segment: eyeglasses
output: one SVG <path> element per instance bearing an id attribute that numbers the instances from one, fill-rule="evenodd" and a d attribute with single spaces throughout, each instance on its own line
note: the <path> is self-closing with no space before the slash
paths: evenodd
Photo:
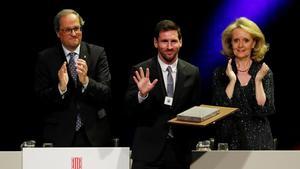
<path id="1" fill-rule="evenodd" d="M 76 26 L 72 28 L 59 29 L 65 33 L 70 34 L 72 34 L 74 30 L 75 33 L 77 33 L 81 32 L 82 28 L 80 26 Z"/>

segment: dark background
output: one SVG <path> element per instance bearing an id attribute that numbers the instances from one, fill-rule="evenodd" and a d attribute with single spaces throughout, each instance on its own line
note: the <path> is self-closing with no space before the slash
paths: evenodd
<path id="1" fill-rule="evenodd" d="M 1 7 L 9 12 L 2 12 L 1 31 L 2 35 L 1 70 L 1 97 L 0 150 L 18 150 L 23 140 L 35 139 L 40 144 L 42 125 L 42 113 L 34 94 L 34 71 L 37 53 L 43 49 L 54 45 L 57 41 L 52 22 L 56 13 L 63 8 L 72 8 L 79 12 L 86 22 L 83 31 L 83 40 L 105 47 L 108 57 L 112 78 L 113 103 L 112 122 L 114 137 L 120 137 L 122 146 L 130 146 L 133 128 L 131 121 L 126 118 L 126 114 L 122 107 L 124 94 L 126 90 L 131 66 L 156 54 L 153 45 L 153 28 L 160 19 L 172 19 L 181 26 L 183 35 L 183 46 L 180 57 L 189 62 L 202 45 L 201 35 L 205 35 L 207 30 L 207 24 L 210 20 L 214 10 L 222 0 L 202 0 L 196 3 L 180 2 L 168 3 L 149 1 L 145 1 L 138 3 L 122 2 L 115 2 L 107 3 L 94 1 L 64 0 L 49 0 L 32 4 L 25 2 L 18 3 L 14 1 L 9 5 Z M 265 60 L 273 71 L 275 84 L 275 101 L 277 113 L 270 118 L 274 136 L 278 138 L 279 149 L 300 149 L 299 118 L 299 88 L 297 83 L 299 76 L 299 34 L 300 10 L 299 3 L 291 1 L 290 5 L 271 16 L 263 30 L 267 40 L 271 46 Z M 211 98 L 210 77 L 206 77 L 203 81 L 203 94 L 204 102 L 209 104 Z"/>

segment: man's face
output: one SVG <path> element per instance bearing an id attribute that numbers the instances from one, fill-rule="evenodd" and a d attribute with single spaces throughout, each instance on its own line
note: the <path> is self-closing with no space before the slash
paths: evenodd
<path id="1" fill-rule="evenodd" d="M 58 38 L 60 39 L 62 43 L 67 49 L 72 51 L 76 49 L 81 42 L 82 38 L 82 33 L 79 19 L 76 15 L 72 14 L 67 14 L 69 15 L 62 16 L 60 19 L 60 28 L 58 32 L 57 33 Z"/>
<path id="2" fill-rule="evenodd" d="M 167 64 L 171 64 L 175 62 L 178 56 L 179 51 L 182 45 L 182 41 L 178 36 L 178 32 L 175 30 L 171 30 L 167 31 L 161 31 L 159 34 L 159 35 L 158 39 L 154 38 L 154 45 L 158 50 L 158 54 L 161 60 Z"/>

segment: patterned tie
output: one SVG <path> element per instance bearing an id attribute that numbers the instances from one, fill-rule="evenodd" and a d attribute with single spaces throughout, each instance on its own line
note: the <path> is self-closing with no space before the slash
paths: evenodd
<path id="1" fill-rule="evenodd" d="M 174 89 L 174 83 L 172 75 L 172 70 L 170 66 L 168 66 L 167 69 L 168 72 L 167 77 L 167 93 L 168 97 L 173 97 L 173 91 L 174 93 L 173 87 Z"/>
<path id="2" fill-rule="evenodd" d="M 83 124 L 79 113 L 77 113 L 76 118 L 76 123 L 75 130 L 78 131 L 79 131 L 79 130 L 82 126 Z"/>
<path id="3" fill-rule="evenodd" d="M 75 57 L 76 53 L 74 52 L 72 52 L 68 54 L 70 57 L 68 67 L 69 65 L 69 70 L 71 74 L 71 76 L 76 86 L 77 82 L 77 73 L 76 68 Z"/>
<path id="4" fill-rule="evenodd" d="M 70 57 L 68 67 L 69 65 L 69 71 L 73 80 L 75 84 L 76 87 L 77 81 L 77 74 L 76 67 L 75 58 L 74 58 L 76 54 L 75 52 L 72 52 L 68 54 Z M 75 130 L 78 131 L 79 131 L 79 130 L 83 124 L 80 116 L 80 113 L 77 113 L 76 116 L 76 123 Z"/>

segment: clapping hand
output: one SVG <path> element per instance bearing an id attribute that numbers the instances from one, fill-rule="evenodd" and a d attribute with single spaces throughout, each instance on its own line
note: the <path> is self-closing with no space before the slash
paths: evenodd
<path id="1" fill-rule="evenodd" d="M 236 75 L 232 69 L 232 64 L 231 66 L 232 60 L 233 59 L 229 59 L 228 62 L 226 70 L 226 74 L 230 80 L 231 81 L 232 80 L 236 80 Z"/>
<path id="2" fill-rule="evenodd" d="M 66 65 L 66 63 L 65 61 L 59 70 L 58 73 L 59 83 L 59 87 L 61 91 L 65 91 L 67 87 L 68 82 L 69 80 L 68 73 Z"/>
<path id="3" fill-rule="evenodd" d="M 268 72 L 269 70 L 269 68 L 267 64 L 263 63 L 260 69 L 256 75 L 256 80 L 257 80 L 261 81 L 265 76 Z"/>

